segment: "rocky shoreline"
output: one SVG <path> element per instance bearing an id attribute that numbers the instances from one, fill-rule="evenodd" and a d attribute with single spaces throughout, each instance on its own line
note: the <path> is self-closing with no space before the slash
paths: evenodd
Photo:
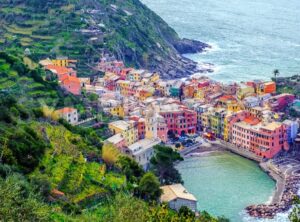
<path id="1" fill-rule="evenodd" d="M 291 207 L 292 206 L 294 197 L 297 195 L 299 188 L 300 176 L 289 176 L 284 180 L 285 184 L 282 196 L 281 195 L 280 201 L 276 203 L 268 204 L 252 205 L 247 207 L 246 210 L 249 215 L 253 217 L 273 219 L 277 213 L 280 213 L 288 211 Z"/>
<path id="2" fill-rule="evenodd" d="M 160 73 L 162 78 L 167 79 L 173 79 L 187 77 L 196 73 L 210 73 L 214 72 L 213 67 L 212 69 L 213 64 L 206 64 L 202 65 L 190 59 L 185 57 L 184 54 L 190 54 L 201 53 L 208 49 L 212 48 L 211 46 L 205 43 L 196 40 L 192 40 L 184 38 L 180 40 L 173 43 L 174 50 L 176 53 L 168 58 L 162 58 L 159 56 L 155 56 L 154 59 L 155 62 L 149 66 L 150 70 L 157 71 Z"/>

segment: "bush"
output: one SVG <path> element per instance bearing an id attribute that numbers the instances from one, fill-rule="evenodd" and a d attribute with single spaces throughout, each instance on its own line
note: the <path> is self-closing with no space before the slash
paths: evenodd
<path id="1" fill-rule="evenodd" d="M 113 144 L 107 143 L 103 145 L 102 150 L 102 157 L 103 161 L 108 165 L 106 166 L 112 167 L 118 160 L 120 156 L 120 152 Z"/>
<path id="2" fill-rule="evenodd" d="M 147 201 L 151 202 L 154 201 L 158 201 L 159 198 L 162 193 L 162 191 L 160 188 L 160 184 L 157 178 L 152 172 L 145 173 L 141 180 L 138 187 L 141 198 L 142 198 Z"/>

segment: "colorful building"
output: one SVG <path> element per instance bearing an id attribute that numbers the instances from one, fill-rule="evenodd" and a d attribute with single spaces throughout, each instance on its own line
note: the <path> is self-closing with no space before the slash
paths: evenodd
<path id="1" fill-rule="evenodd" d="M 126 142 L 127 147 L 128 146 L 138 141 L 138 132 L 137 127 L 135 121 L 126 121 L 120 120 L 118 121 L 117 121 L 109 123 L 109 129 L 113 132 L 111 133 L 116 134 L 120 133 L 122 135 Z"/>
<path id="2" fill-rule="evenodd" d="M 254 153 L 258 156 L 265 158 L 272 158 L 281 151 L 290 149 L 287 142 L 287 136 L 286 127 L 284 124 L 277 122 L 271 122 L 267 123 L 261 122 L 257 119 L 246 118 L 244 121 L 238 122 L 233 125 L 232 134 L 232 143 L 241 148 Z"/>
<path id="3" fill-rule="evenodd" d="M 79 120 L 78 113 L 77 109 L 69 107 L 66 107 L 55 111 L 59 116 L 59 117 L 64 119 L 69 123 L 73 125 L 77 123 L 78 123 L 78 118 Z"/>
<path id="4" fill-rule="evenodd" d="M 217 100 L 217 107 L 222 107 L 226 109 L 228 111 L 232 112 L 236 112 L 242 109 L 241 108 L 241 107 L 237 100 L 234 96 L 230 95 L 226 95 L 219 97 Z"/>
<path id="5" fill-rule="evenodd" d="M 242 100 L 243 99 L 248 96 L 252 96 L 256 94 L 255 93 L 254 87 L 244 84 L 241 84 L 237 91 L 237 95 L 238 99 Z"/>
<path id="6" fill-rule="evenodd" d="M 61 80 L 61 84 L 62 88 L 64 88 L 66 91 L 75 95 L 80 95 L 81 93 L 81 85 L 80 80 L 76 77 L 70 76 L 68 76 L 66 77 Z"/>
<path id="7" fill-rule="evenodd" d="M 109 112 L 111 115 L 120 117 L 124 118 L 125 116 L 124 108 L 123 104 L 121 104 L 114 107 L 111 107 L 109 111 Z"/>
<path id="8" fill-rule="evenodd" d="M 145 70 L 134 70 L 136 69 L 132 70 L 128 73 L 127 78 L 127 80 L 136 82 L 140 82 L 142 80 L 143 76 L 146 72 Z"/>
<path id="9" fill-rule="evenodd" d="M 56 57 L 58 58 L 52 60 L 50 61 L 54 64 L 52 65 L 63 67 L 68 67 L 74 65 L 74 63 L 77 63 L 77 60 L 71 60 L 66 57 Z"/>
<path id="10" fill-rule="evenodd" d="M 116 147 L 122 152 L 124 152 L 124 148 L 126 147 L 126 141 L 124 137 L 123 137 L 121 133 L 117 133 L 119 134 L 116 134 L 109 138 L 104 142 L 109 143 L 110 143 L 114 145 Z"/>
<path id="11" fill-rule="evenodd" d="M 256 85 L 256 93 L 259 94 L 264 94 L 269 93 L 271 94 L 276 93 L 276 83 L 272 81 L 270 82 L 266 82 L 260 83 Z"/>
<path id="12" fill-rule="evenodd" d="M 159 113 L 165 120 L 166 125 L 167 123 L 168 132 L 177 135 L 193 134 L 196 133 L 197 125 L 197 112 L 186 108 L 185 106 L 180 105 L 173 103 L 175 104 L 169 104 L 160 106 L 160 110 Z"/>
<path id="13" fill-rule="evenodd" d="M 296 121 L 288 120 L 286 120 L 282 123 L 286 125 L 287 137 L 287 141 L 290 145 L 293 144 L 294 140 L 298 137 L 297 136 L 299 129 L 299 123 Z"/>
<path id="14" fill-rule="evenodd" d="M 179 80 L 175 80 L 177 81 L 174 81 L 170 88 L 170 96 L 173 97 L 180 97 L 182 94 L 182 90 L 183 82 Z"/>
<path id="15" fill-rule="evenodd" d="M 295 99 L 295 95 L 291 94 L 283 93 L 285 94 L 279 94 L 281 95 L 274 96 L 269 99 L 269 105 L 272 111 L 282 111 L 290 104 L 292 104 Z"/>

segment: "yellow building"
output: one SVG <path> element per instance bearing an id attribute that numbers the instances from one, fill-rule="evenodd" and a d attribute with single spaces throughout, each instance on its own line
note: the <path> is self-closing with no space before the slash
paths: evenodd
<path id="1" fill-rule="evenodd" d="M 119 120 L 121 121 L 117 121 L 109 123 L 109 129 L 115 134 L 121 133 L 121 135 L 125 138 L 126 144 L 127 146 L 131 145 L 136 142 L 137 142 L 138 138 L 138 131 L 134 121 L 127 121 Z"/>
<path id="2" fill-rule="evenodd" d="M 238 88 L 237 95 L 238 99 L 242 100 L 243 99 L 248 96 L 253 95 L 255 92 L 254 88 L 250 86 L 243 84 L 241 86 L 240 84 L 239 90 Z"/>
<path id="3" fill-rule="evenodd" d="M 196 89 L 194 94 L 194 98 L 198 99 L 202 99 L 203 100 L 205 96 L 204 90 L 202 89 L 198 89 L 200 88 Z"/>
<path id="4" fill-rule="evenodd" d="M 160 79 L 160 75 L 157 73 L 153 73 L 153 74 L 150 79 L 150 81 L 155 82 L 159 81 Z"/>
<path id="5" fill-rule="evenodd" d="M 114 116 L 118 116 L 124 118 L 125 116 L 124 108 L 123 105 L 118 105 L 118 106 L 111 108 L 110 107 L 109 113 Z"/>
<path id="6" fill-rule="evenodd" d="M 228 117 L 227 115 L 224 120 L 224 134 L 223 132 L 224 137 L 223 140 L 228 142 L 229 140 L 229 130 L 230 132 L 229 128 Z"/>
<path id="7" fill-rule="evenodd" d="M 132 70 L 127 76 L 127 78 L 128 80 L 138 82 L 142 80 L 140 79 L 142 79 L 145 72 L 145 70 Z"/>
<path id="8" fill-rule="evenodd" d="M 64 67 L 68 67 L 71 63 L 75 63 L 78 61 L 74 60 L 71 60 L 66 57 L 59 57 L 50 61 L 54 64 L 53 65 Z"/>
<path id="9" fill-rule="evenodd" d="M 210 126 L 210 121 L 209 119 L 210 115 L 209 111 L 202 113 L 200 119 L 201 117 L 201 127 L 204 129 L 208 129 Z"/>

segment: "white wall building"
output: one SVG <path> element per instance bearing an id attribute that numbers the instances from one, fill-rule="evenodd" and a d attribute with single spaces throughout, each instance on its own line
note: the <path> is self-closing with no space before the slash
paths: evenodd
<path id="1" fill-rule="evenodd" d="M 171 185 L 163 186 L 161 188 L 163 192 L 159 201 L 168 203 L 169 207 L 174 210 L 179 211 L 182 206 L 186 206 L 187 207 L 194 212 L 198 211 L 197 210 L 197 199 L 192 194 L 187 191 L 183 185 L 179 184 L 175 184 Z"/>
<path id="2" fill-rule="evenodd" d="M 60 117 L 61 118 L 65 119 L 67 121 L 71 124 L 73 125 L 77 123 L 78 123 L 78 113 L 77 109 L 69 107 L 67 107 L 57 110 L 56 111 Z"/>
<path id="3" fill-rule="evenodd" d="M 144 170 L 149 170 L 150 160 L 154 154 L 154 149 L 152 148 L 162 142 L 160 141 L 162 140 L 155 138 L 157 139 L 146 139 L 140 140 L 137 142 L 129 146 L 128 147 L 126 153 L 134 158 L 138 164 L 139 163 L 142 166 Z"/>

